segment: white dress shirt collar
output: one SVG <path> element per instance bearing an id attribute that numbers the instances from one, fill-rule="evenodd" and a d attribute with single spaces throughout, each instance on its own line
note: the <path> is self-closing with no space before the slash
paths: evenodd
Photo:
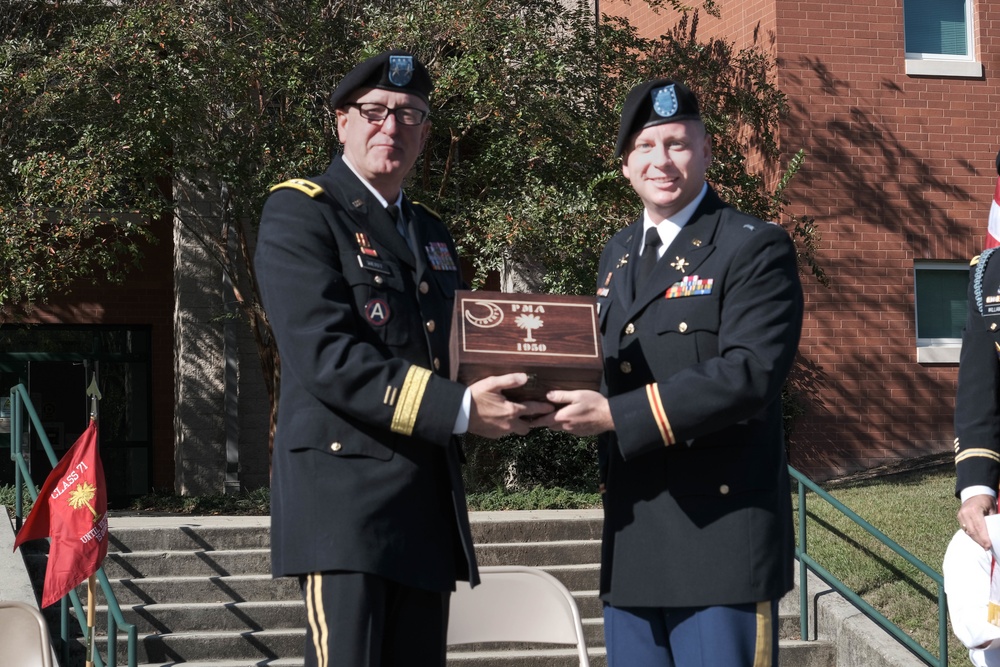
<path id="1" fill-rule="evenodd" d="M 661 257 L 683 227 L 689 220 L 706 195 L 708 187 L 706 182 L 697 197 L 686 206 L 673 215 L 665 219 L 658 225 L 651 220 L 648 210 L 644 209 L 643 222 L 643 239 L 647 230 L 652 227 L 656 228 L 661 238 L 662 243 L 657 256 Z"/>
<path id="2" fill-rule="evenodd" d="M 352 172 L 378 200 L 384 208 L 390 204 L 387 201 L 365 178 L 361 176 L 347 158 L 348 157 L 342 155 L 342 160 Z M 396 200 L 392 203 L 396 206 L 400 208 L 402 199 L 402 191 L 401 188 Z"/>

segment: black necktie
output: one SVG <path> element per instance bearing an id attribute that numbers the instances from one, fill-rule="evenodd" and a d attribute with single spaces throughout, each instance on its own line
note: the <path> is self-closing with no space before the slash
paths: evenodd
<path id="1" fill-rule="evenodd" d="M 644 247 L 640 257 L 635 280 L 635 293 L 639 293 L 645 282 L 653 271 L 658 258 L 658 250 L 662 242 L 658 230 L 654 227 L 650 227 L 647 231 L 644 238 Z"/>
<path id="2" fill-rule="evenodd" d="M 399 214 L 399 208 L 394 205 L 388 205 L 385 210 L 392 220 L 397 231 L 412 250 L 412 246 L 407 229 L 402 219 Z"/>

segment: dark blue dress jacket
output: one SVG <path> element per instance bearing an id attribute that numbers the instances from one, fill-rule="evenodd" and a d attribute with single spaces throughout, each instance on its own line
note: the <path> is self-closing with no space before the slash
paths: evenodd
<path id="1" fill-rule="evenodd" d="M 447 379 L 449 331 L 454 291 L 463 287 L 454 243 L 444 224 L 428 209 L 404 199 L 402 207 L 410 224 L 412 251 L 381 204 L 338 156 L 323 176 L 286 182 L 272 191 L 263 212 L 255 258 L 257 280 L 280 353 L 281 373 L 279 409 L 272 464 L 271 525 L 272 572 L 277 576 L 336 570 L 372 573 L 407 585 L 435 591 L 453 590 L 456 579 L 478 579 L 459 465 L 460 447 L 452 432 L 466 388 Z"/>
<path id="2" fill-rule="evenodd" d="M 603 599 L 616 606 L 683 607 L 751 603 L 778 598 L 791 588 L 794 552 L 789 483 L 783 434 L 780 394 L 797 350 L 803 315 L 803 301 L 793 242 L 780 226 L 766 223 L 726 206 L 710 188 L 693 216 L 665 252 L 642 290 L 633 296 L 633 275 L 642 242 L 642 219 L 617 234 L 605 248 L 600 263 L 597 290 L 605 367 L 605 386 L 616 430 L 599 438 L 602 477 L 606 484 L 604 536 L 600 590 Z"/>

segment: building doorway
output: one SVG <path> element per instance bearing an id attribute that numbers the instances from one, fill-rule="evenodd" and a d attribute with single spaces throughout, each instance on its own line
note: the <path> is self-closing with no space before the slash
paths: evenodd
<path id="1" fill-rule="evenodd" d="M 44 432 L 57 457 L 61 457 L 84 431 L 90 418 L 91 405 L 86 395 L 87 387 L 94 377 L 103 396 L 98 407 L 100 453 L 105 470 L 110 507 L 125 508 L 133 498 L 149 493 L 151 488 L 150 453 L 151 443 L 150 338 L 148 328 L 54 325 L 6 326 L 0 327 L 0 400 L 8 398 L 10 387 L 20 383 L 27 390 Z M 37 427 L 27 423 L 23 443 L 34 484 L 41 485 L 51 469 Z M 13 484 L 14 470 L 10 455 L 10 432 L 0 433 L 0 484 Z"/>

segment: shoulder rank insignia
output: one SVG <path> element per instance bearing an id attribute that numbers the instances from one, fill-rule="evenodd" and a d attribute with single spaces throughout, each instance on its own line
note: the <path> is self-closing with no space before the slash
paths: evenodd
<path id="1" fill-rule="evenodd" d="M 415 201 L 411 203 L 417 207 L 421 208 L 432 216 L 440 220 L 441 216 L 437 212 L 420 202 Z"/>
<path id="2" fill-rule="evenodd" d="M 317 184 L 306 179 L 297 178 L 284 181 L 270 188 L 270 192 L 285 188 L 290 188 L 298 190 L 312 198 L 315 198 L 323 193 L 323 188 Z"/>

